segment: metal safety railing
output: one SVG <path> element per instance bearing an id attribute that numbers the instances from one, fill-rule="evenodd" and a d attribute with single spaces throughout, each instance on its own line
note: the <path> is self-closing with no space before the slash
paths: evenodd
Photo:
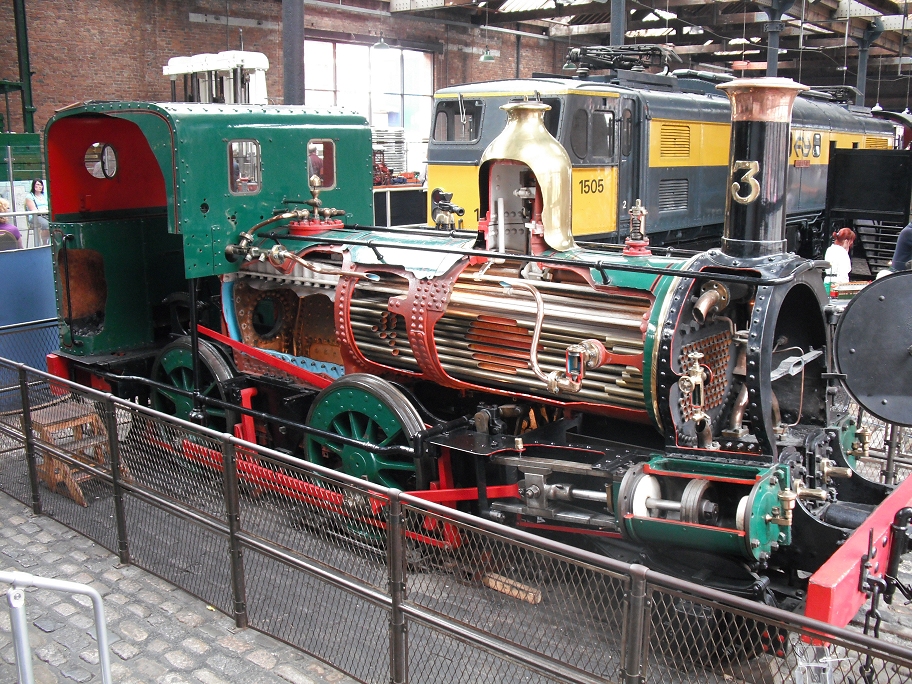
<path id="1" fill-rule="evenodd" d="M 103 684 L 112 684 L 109 642 L 103 601 L 99 592 L 88 585 L 73 582 L 40 577 L 20 572 L 0 572 L 0 583 L 6 583 L 11 585 L 7 592 L 7 601 L 9 608 L 15 655 L 19 677 L 19 684 L 35 684 L 26 616 L 25 588 L 31 587 L 87 596 L 92 600 L 95 623 L 95 630 L 102 680 Z"/>
<path id="2" fill-rule="evenodd" d="M 362 682 L 593 682 L 818 682 L 893 683 L 912 681 L 912 652 L 906 646 L 852 632 L 536 536 L 338 473 L 153 411 L 19 365 L 0 360 L 0 487 L 39 513 L 48 514 L 131 562 L 178 586 L 234 618 L 238 627 L 251 627 L 308 652 Z"/>

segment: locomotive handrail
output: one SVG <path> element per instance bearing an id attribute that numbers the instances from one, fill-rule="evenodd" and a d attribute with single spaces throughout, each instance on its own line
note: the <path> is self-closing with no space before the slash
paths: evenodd
<path id="1" fill-rule="evenodd" d="M 794 275 L 772 278 L 755 277 L 723 273 L 672 269 L 659 267 L 645 266 L 578 259 L 561 259 L 554 257 L 496 252 L 487 250 L 465 249 L 411 244 L 379 244 L 372 240 L 343 239 L 312 236 L 298 236 L 269 232 L 259 236 L 279 242 L 284 239 L 306 242 L 313 244 L 364 246 L 376 251 L 380 248 L 391 248 L 497 259 L 506 259 L 557 266 L 580 266 L 595 269 L 601 274 L 606 284 L 611 283 L 606 270 L 651 274 L 661 276 L 690 278 L 695 280 L 704 279 L 761 286 L 768 286 L 784 284 L 794 280 Z"/>

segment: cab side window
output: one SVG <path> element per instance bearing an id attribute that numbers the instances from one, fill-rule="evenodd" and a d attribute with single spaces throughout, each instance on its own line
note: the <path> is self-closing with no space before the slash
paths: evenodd
<path id="1" fill-rule="evenodd" d="M 469 100 L 461 97 L 455 100 L 444 100 L 437 103 L 434 120 L 433 139 L 440 142 L 472 142 L 477 141 L 480 135 L 480 125 L 483 108 L 483 101 Z"/>
<path id="2" fill-rule="evenodd" d="M 335 186 L 335 146 L 332 140 L 317 139 L 308 141 L 307 175 L 309 185 L 315 177 L 319 178 L 320 187 L 328 189 Z"/>
<path id="3" fill-rule="evenodd" d="M 614 157 L 615 151 L 615 119 L 613 111 L 596 110 L 592 115 L 591 134 L 591 150 L 593 157 L 597 157 L 604 160 Z"/>
<path id="4" fill-rule="evenodd" d="M 261 186 L 261 166 L 260 147 L 258 142 L 253 140 L 235 140 L 228 143 L 228 159 L 229 185 L 231 194 L 256 194 L 260 192 Z"/>
<path id="5" fill-rule="evenodd" d="M 559 139 L 559 127 L 562 101 L 557 98 L 544 98 L 540 101 L 548 105 L 552 108 L 544 113 L 544 124 L 546 128 L 552 136 Z"/>
<path id="6" fill-rule="evenodd" d="M 589 115 L 587 110 L 583 109 L 579 109 L 574 113 L 571 124 L 570 139 L 571 148 L 574 154 L 580 159 L 586 159 L 589 149 Z"/>
<path id="7" fill-rule="evenodd" d="M 621 144 L 621 154 L 628 157 L 632 152 L 633 132 L 633 113 L 631 109 L 625 108 L 622 113 L 620 130 Z"/>

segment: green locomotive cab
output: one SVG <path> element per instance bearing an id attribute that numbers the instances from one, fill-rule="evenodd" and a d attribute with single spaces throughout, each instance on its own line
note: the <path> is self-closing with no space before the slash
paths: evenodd
<path id="1" fill-rule="evenodd" d="M 224 255 L 227 246 L 236 242 L 240 233 L 282 211 L 301 208 L 312 198 L 311 183 L 315 181 L 324 200 L 345 206 L 347 223 L 372 222 L 370 130 L 361 116 L 287 107 L 100 102 L 81 105 L 59 112 L 47 125 L 48 178 L 57 186 L 50 206 L 61 334 L 61 354 L 88 362 L 122 365 L 128 360 L 149 361 L 174 332 L 186 332 L 188 319 L 187 279 L 199 279 L 204 299 L 219 295 L 217 276 L 238 270 Z M 211 327 L 220 328 L 218 307 L 203 310 Z M 314 154 L 320 159 L 319 173 L 314 174 Z"/>

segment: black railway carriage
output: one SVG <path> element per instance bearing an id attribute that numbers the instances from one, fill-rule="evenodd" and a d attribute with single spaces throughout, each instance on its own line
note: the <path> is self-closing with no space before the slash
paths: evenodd
<path id="1" fill-rule="evenodd" d="M 439 187 L 453 194 L 452 201 L 466 210 L 462 226 L 472 230 L 483 217 L 476 179 L 482 152 L 503 127 L 506 118 L 499 106 L 514 100 L 537 99 L 552 107 L 544 116 L 547 128 L 564 146 L 572 163 L 573 233 L 577 238 L 621 242 L 628 232 L 630 206 L 639 198 L 648 212 L 646 228 L 652 244 L 703 247 L 717 245 L 723 226 L 729 147 L 730 103 L 706 78 L 724 79 L 682 71 L 680 76 L 661 76 L 621 71 L 610 83 L 551 77 L 470 84 L 443 88 L 435 94 L 436 106 L 428 150 L 428 181 L 431 188 Z M 824 216 L 829 148 L 893 149 L 894 126 L 871 116 L 869 112 L 839 104 L 823 92 L 801 95 L 794 106 L 790 147 L 787 234 L 790 249 L 806 256 L 820 256 L 827 243 Z M 435 213 L 431 196 L 430 216 Z"/>

